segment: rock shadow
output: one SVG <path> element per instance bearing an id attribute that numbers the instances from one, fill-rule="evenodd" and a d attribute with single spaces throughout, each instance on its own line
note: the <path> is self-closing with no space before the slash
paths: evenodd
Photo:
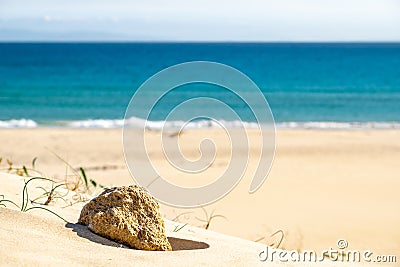
<path id="1" fill-rule="evenodd" d="M 170 242 L 173 251 L 188 250 L 194 250 L 210 248 L 208 244 L 204 242 L 191 240 L 187 239 L 183 239 L 174 237 L 167 237 L 169 242 Z"/>
<path id="2" fill-rule="evenodd" d="M 119 243 L 100 236 L 94 233 L 87 228 L 87 226 L 68 222 L 64 227 L 69 228 L 79 236 L 86 239 L 100 244 L 108 246 L 121 248 L 130 249 L 129 247 Z M 167 237 L 172 247 L 172 251 L 189 250 L 194 250 L 210 248 L 208 244 L 204 242 L 190 240 L 173 237 Z"/>
<path id="3" fill-rule="evenodd" d="M 73 232 L 77 233 L 77 235 L 81 237 L 100 244 L 109 246 L 113 247 L 124 248 L 130 248 L 126 246 L 116 242 L 100 236 L 94 233 L 87 228 L 87 226 L 68 222 L 65 226 L 68 228 L 72 229 Z"/>

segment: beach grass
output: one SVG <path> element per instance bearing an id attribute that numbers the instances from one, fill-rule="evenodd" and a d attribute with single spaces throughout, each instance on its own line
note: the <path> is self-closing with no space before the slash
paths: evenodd
<path id="1" fill-rule="evenodd" d="M 24 182 L 22 193 L 21 205 L 16 204 L 15 202 L 5 197 L 5 195 L 0 195 L 0 206 L 7 207 L 7 204 L 11 204 L 17 208 L 22 212 L 26 212 L 37 209 L 44 210 L 56 216 L 66 222 L 68 221 L 55 212 L 44 206 L 48 206 L 55 200 L 60 199 L 68 204 L 66 198 L 71 191 L 76 193 L 73 198 L 79 200 L 70 203 L 70 206 L 79 202 L 84 202 L 88 200 L 88 198 L 81 198 L 82 194 L 92 194 L 92 188 L 100 187 L 100 188 L 105 189 L 106 187 L 99 184 L 94 179 L 89 179 L 83 167 L 79 167 L 79 172 L 69 163 L 56 153 L 50 150 L 48 150 L 66 165 L 66 167 L 73 171 L 74 175 L 73 182 L 70 182 L 68 173 L 67 171 L 63 181 L 57 181 L 53 179 L 41 176 L 33 176 L 30 174 L 42 174 L 36 168 L 36 163 L 39 157 L 34 157 L 31 164 L 32 168 L 27 168 L 26 165 L 19 166 L 15 166 L 11 159 L 6 159 L 7 167 L 0 169 L 1 171 L 27 178 Z M 39 189 L 43 192 L 31 199 L 30 194 L 29 185 L 35 181 L 50 182 L 50 188 L 43 185 L 36 186 L 36 189 Z M 3 161 L 3 158 L 0 158 L 0 165 Z M 43 203 L 38 201 L 44 199 Z"/>

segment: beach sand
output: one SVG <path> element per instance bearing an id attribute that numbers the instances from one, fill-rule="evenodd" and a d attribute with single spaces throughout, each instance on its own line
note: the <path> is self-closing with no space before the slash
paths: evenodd
<path id="1" fill-rule="evenodd" d="M 104 265 L 108 263 L 121 264 L 130 260 L 150 265 L 162 262 L 172 265 L 183 265 L 186 260 L 217 265 L 221 263 L 258 264 L 258 254 L 265 244 L 276 244 L 280 239 L 281 232 L 271 237 L 274 232 L 281 230 L 284 234 L 280 248 L 299 251 L 309 249 L 320 251 L 331 248 L 337 248 L 338 239 L 345 239 L 352 250 L 368 250 L 380 255 L 396 255 L 399 262 L 400 240 L 400 195 L 397 191 L 400 187 L 400 130 L 278 130 L 276 137 L 276 154 L 270 174 L 261 188 L 254 195 L 247 192 L 256 165 L 253 159 L 258 152 L 257 144 L 250 152 L 250 163 L 242 181 L 226 197 L 206 207 L 205 212 L 225 216 L 213 218 L 208 229 L 203 231 L 205 214 L 203 209 L 181 209 L 161 205 L 161 211 L 164 217 L 178 222 L 167 221 L 167 231 L 171 234 L 180 234 L 179 238 L 208 243 L 210 247 L 205 249 L 174 252 L 163 261 L 157 257 L 163 252 L 155 252 L 156 256 L 150 256 L 149 252 L 130 251 L 125 249 L 102 246 L 88 238 L 82 237 L 51 214 L 37 210 L 27 214 L 0 208 L 1 224 L 0 231 L 2 243 L 9 248 L 1 250 L 0 257 L 5 264 L 48 264 L 61 263 L 65 256 L 68 260 L 63 264 Z M 0 129 L 0 157 L 4 158 L 0 167 L 7 173 L 5 159 L 11 159 L 15 166 L 30 165 L 33 158 L 37 156 L 36 169 L 51 178 L 62 179 L 65 175 L 66 165 L 49 151 L 55 152 L 75 167 L 83 167 L 89 177 L 104 185 L 127 185 L 135 183 L 126 167 L 122 147 L 122 129 L 65 129 L 40 128 L 36 129 Z M 153 131 L 146 136 L 152 145 L 149 149 L 150 157 L 161 173 L 172 174 L 171 182 L 188 186 L 210 182 L 223 171 L 229 161 L 229 153 L 225 135 L 217 130 L 187 130 L 180 136 L 181 149 L 189 159 L 199 158 L 198 141 L 205 136 L 213 136 L 219 145 L 215 162 L 203 176 L 189 181 L 185 175 L 173 172 L 167 165 L 158 144 L 159 132 Z M 23 183 L 21 178 L 0 173 L 0 193 L 20 203 Z M 77 221 L 82 202 L 67 208 L 51 207 L 73 223 Z M 178 223 L 182 225 L 186 222 L 190 224 L 177 233 L 170 230 Z M 257 140 L 257 132 L 249 131 L 251 137 Z M 249 156 L 243 151 L 242 155 L 244 160 Z M 388 263 L 384 266 L 396 266 Z"/>

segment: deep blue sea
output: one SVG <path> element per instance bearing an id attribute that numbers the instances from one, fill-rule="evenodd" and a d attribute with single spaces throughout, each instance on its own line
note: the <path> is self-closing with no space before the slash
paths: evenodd
<path id="1" fill-rule="evenodd" d="M 120 127 L 130 99 L 139 86 L 151 76 L 169 66 L 189 61 L 213 61 L 229 65 L 239 70 L 251 78 L 262 91 L 268 101 L 277 125 L 283 127 L 357 127 L 400 128 L 400 43 L 0 43 L 0 127 L 33 127 L 48 126 L 91 127 Z M 171 97 L 178 103 L 196 96 L 205 95 L 209 97 L 219 94 L 218 88 L 199 86 L 195 86 L 188 90 L 179 92 Z M 151 121 L 163 120 L 168 112 L 162 105 L 158 105 L 157 111 L 152 114 Z M 244 115 L 243 121 L 252 121 L 253 117 Z M 232 104 L 240 113 L 241 105 Z"/>

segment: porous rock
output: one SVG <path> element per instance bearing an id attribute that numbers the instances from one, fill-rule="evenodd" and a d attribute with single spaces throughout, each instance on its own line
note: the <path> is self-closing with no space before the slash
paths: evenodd
<path id="1" fill-rule="evenodd" d="M 105 191 L 85 205 L 82 210 L 78 222 L 80 224 L 87 225 L 90 230 L 99 235 L 108 238 L 137 249 L 165 251 L 172 250 L 165 233 L 164 222 L 159 211 L 159 204 L 145 189 L 135 185 L 130 186 L 116 187 L 105 190 Z"/>

